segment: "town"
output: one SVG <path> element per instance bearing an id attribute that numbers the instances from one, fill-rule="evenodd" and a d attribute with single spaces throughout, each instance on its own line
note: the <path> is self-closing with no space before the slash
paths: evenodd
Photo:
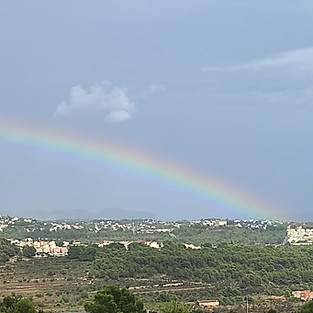
<path id="1" fill-rule="evenodd" d="M 80 230 L 97 233 L 103 230 L 118 231 L 130 231 L 137 234 L 151 234 L 166 233 L 171 234 L 176 229 L 178 229 L 184 225 L 190 226 L 199 225 L 210 228 L 227 227 L 231 227 L 257 229 L 265 229 L 269 226 L 275 227 L 284 223 L 279 221 L 248 219 L 222 220 L 224 219 L 206 219 L 186 221 L 164 221 L 148 219 L 140 220 L 105 220 L 77 221 L 73 220 L 55 221 L 43 221 L 30 218 L 3 216 L 0 215 L 0 232 L 4 232 L 9 229 L 19 228 L 22 232 L 30 234 L 40 231 L 52 233 L 69 230 L 76 231 L 80 231 Z"/>

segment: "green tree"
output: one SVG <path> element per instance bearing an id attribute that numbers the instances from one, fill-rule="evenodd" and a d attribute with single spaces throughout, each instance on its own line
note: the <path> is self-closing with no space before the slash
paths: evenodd
<path id="1" fill-rule="evenodd" d="M 27 246 L 23 247 L 23 256 L 27 257 L 31 257 L 35 256 L 36 252 L 36 249 L 34 247 L 30 246 Z"/>
<path id="2" fill-rule="evenodd" d="M 0 312 L 3 313 L 38 313 L 33 303 L 30 299 L 21 297 L 22 296 L 6 296 L 0 304 Z"/>
<path id="3" fill-rule="evenodd" d="M 313 301 L 308 302 L 307 304 L 303 305 L 299 312 L 300 313 L 313 313 Z"/>
<path id="4" fill-rule="evenodd" d="M 13 245 L 7 240 L 3 238 L 0 238 L 0 262 L 5 262 L 9 260 L 9 258 L 15 255 L 19 252 L 19 248 Z"/>
<path id="5" fill-rule="evenodd" d="M 143 302 L 135 297 L 133 293 L 128 290 L 124 288 L 120 288 L 114 285 L 109 285 L 102 291 L 97 292 L 93 302 L 86 302 L 84 305 L 86 312 L 93 313 L 145 313 L 146 311 L 144 308 Z"/>
<path id="6" fill-rule="evenodd" d="M 68 253 L 68 257 L 71 259 L 79 259 L 83 249 L 83 247 L 79 246 L 72 246 L 71 248 L 70 246 Z"/>
<path id="7" fill-rule="evenodd" d="M 19 313 L 37 313 L 37 312 L 34 305 L 31 301 L 30 299 L 26 298 L 22 298 L 16 303 L 15 307 L 15 311 Z"/>

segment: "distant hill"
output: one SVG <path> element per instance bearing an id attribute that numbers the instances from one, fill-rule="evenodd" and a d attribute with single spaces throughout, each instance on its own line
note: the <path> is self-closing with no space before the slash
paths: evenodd
<path id="1" fill-rule="evenodd" d="M 18 216 L 27 217 L 45 220 L 60 220 L 64 219 L 77 220 L 107 219 L 151 219 L 155 216 L 149 212 L 143 211 L 132 211 L 120 209 L 108 208 L 109 209 L 104 209 L 98 212 L 90 212 L 86 210 L 58 210 L 48 211 L 40 210 L 18 211 L 11 211 L 1 212 L 2 215 Z"/>

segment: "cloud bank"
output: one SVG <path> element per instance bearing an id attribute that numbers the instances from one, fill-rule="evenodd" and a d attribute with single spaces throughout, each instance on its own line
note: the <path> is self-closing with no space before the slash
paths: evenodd
<path id="1" fill-rule="evenodd" d="M 54 116 L 60 118 L 65 118 L 77 114 L 103 114 L 103 116 L 106 120 L 114 122 L 122 122 L 131 118 L 136 110 L 136 105 L 127 95 L 127 88 L 113 87 L 110 82 L 104 80 L 104 82 L 92 85 L 89 89 L 85 89 L 80 85 L 73 86 L 70 90 L 69 98 L 68 102 L 63 101 L 58 104 Z"/>

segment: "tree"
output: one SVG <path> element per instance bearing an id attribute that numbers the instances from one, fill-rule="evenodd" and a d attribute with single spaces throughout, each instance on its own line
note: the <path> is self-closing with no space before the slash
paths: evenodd
<path id="1" fill-rule="evenodd" d="M 0 312 L 3 313 L 37 313 L 37 311 L 33 303 L 30 299 L 21 297 L 22 296 L 6 296 L 0 304 Z"/>
<path id="2" fill-rule="evenodd" d="M 145 313 L 146 311 L 144 308 L 143 302 L 135 297 L 133 293 L 128 290 L 124 288 L 120 288 L 114 285 L 108 285 L 104 290 L 100 291 L 96 294 L 93 302 L 86 302 L 84 305 L 86 312 L 93 313 Z"/>
<path id="3" fill-rule="evenodd" d="M 313 313 L 313 301 L 308 302 L 307 304 L 303 305 L 299 312 L 300 313 Z"/>
<path id="4" fill-rule="evenodd" d="M 34 305 L 31 301 L 30 299 L 26 298 L 22 298 L 16 303 L 15 307 L 15 311 L 19 313 L 37 313 L 37 312 Z"/>
<path id="5" fill-rule="evenodd" d="M 74 246 L 70 247 L 70 248 L 68 252 L 68 257 L 71 259 L 79 259 L 83 249 L 83 247 L 79 246 Z"/>
<path id="6" fill-rule="evenodd" d="M 27 257 L 31 257 L 35 256 L 36 252 L 36 249 L 34 247 L 30 246 L 27 246 L 23 247 L 23 256 Z"/>
<path id="7" fill-rule="evenodd" d="M 190 313 L 190 311 L 189 307 L 175 300 L 173 300 L 173 301 L 165 303 L 161 308 L 161 312 L 164 313 Z"/>
<path id="8" fill-rule="evenodd" d="M 0 241 L 0 262 L 5 262 L 9 260 L 9 258 L 15 255 L 19 252 L 19 248 L 13 245 L 7 240 L 3 238 L 1 238 Z"/>

